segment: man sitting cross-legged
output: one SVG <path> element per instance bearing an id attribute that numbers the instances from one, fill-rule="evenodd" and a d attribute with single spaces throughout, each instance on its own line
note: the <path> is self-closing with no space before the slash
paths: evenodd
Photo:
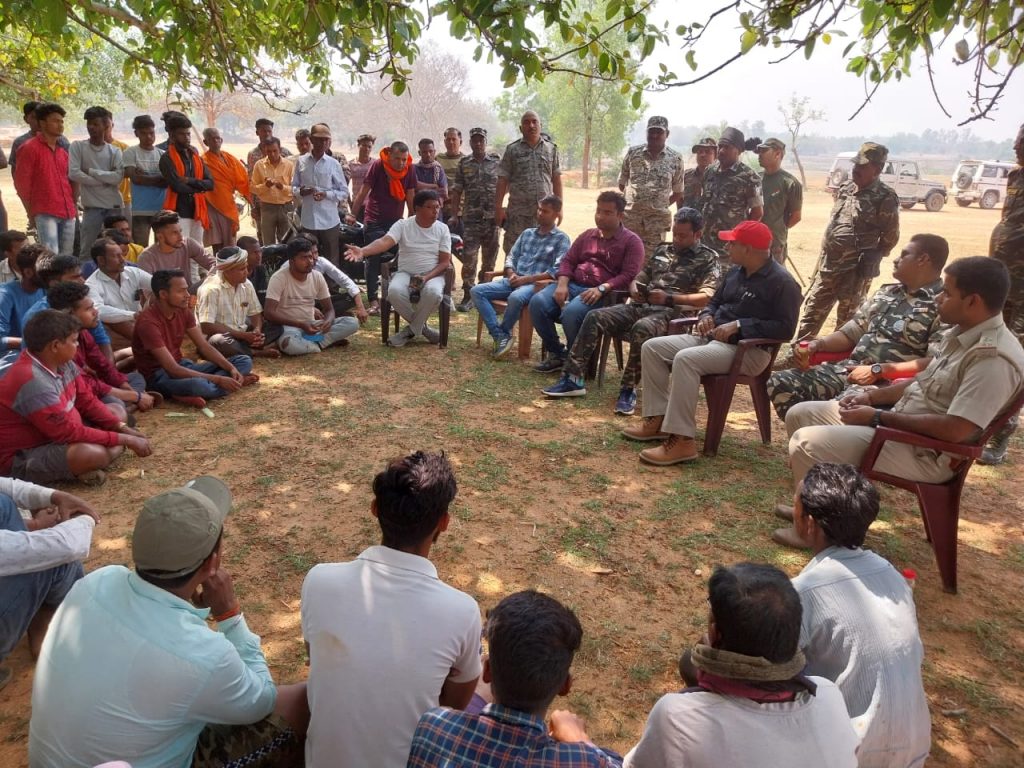
<path id="1" fill-rule="evenodd" d="M 798 533 L 811 544 L 814 557 L 793 581 L 803 606 L 801 646 L 807 660 L 806 674 L 819 675 L 835 682 L 843 695 L 853 726 L 861 740 L 858 756 L 859 768 L 918 768 L 924 764 L 930 749 L 931 722 L 921 672 L 924 651 L 918 628 L 913 593 L 904 576 L 880 555 L 862 548 L 867 531 L 879 512 L 879 496 L 875 487 L 852 466 L 826 463 L 813 466 L 799 485 L 794 500 L 794 520 Z"/>
<path id="2" fill-rule="evenodd" d="M 136 319 L 143 308 L 150 290 L 151 274 L 126 261 L 123 251 L 112 239 L 100 238 L 94 243 L 91 254 L 98 268 L 86 280 L 98 309 L 100 317 L 111 333 L 111 344 L 118 349 L 130 347 Z"/>
<path id="3" fill-rule="evenodd" d="M 789 768 L 856 768 L 858 740 L 837 685 L 822 677 L 808 677 L 803 674 L 806 661 L 799 647 L 802 609 L 799 596 L 785 573 L 770 565 L 740 563 L 730 567 L 716 566 L 708 584 L 708 629 L 705 639 L 692 649 L 692 661 L 697 669 L 696 681 L 682 691 L 661 696 L 650 713 L 640 741 L 624 758 L 625 768 L 674 768 L 678 766 L 785 766 Z"/>
<path id="4" fill-rule="evenodd" d="M 485 633 L 489 652 L 483 662 L 482 681 L 489 683 L 494 700 L 477 715 L 445 708 L 431 709 L 422 716 L 415 731 L 407 768 L 437 768 L 460 765 L 493 768 L 511 765 L 535 765 L 550 768 L 611 768 L 621 766 L 621 758 L 591 744 L 582 720 L 566 710 L 553 710 L 548 724 L 544 718 L 555 697 L 568 695 L 572 684 L 570 666 L 582 640 L 582 628 L 574 612 L 551 597 L 532 590 L 511 594 L 488 612 Z"/>
<path id="5" fill-rule="evenodd" d="M 248 279 L 248 254 L 242 247 L 228 245 L 216 254 L 216 270 L 200 286 L 198 292 L 197 317 L 202 331 L 214 348 L 226 357 L 241 355 L 256 357 L 279 358 L 280 352 L 275 345 L 281 329 L 275 327 L 264 332 L 262 307 L 252 284 Z"/>
<path id="6" fill-rule="evenodd" d="M 441 203 L 438 193 L 433 190 L 423 190 L 416 193 L 413 201 L 414 215 L 393 224 L 386 235 L 361 248 L 351 245 L 347 247 L 346 260 L 357 261 L 386 252 L 397 245 L 399 249 L 397 268 L 392 274 L 388 289 L 388 299 L 408 325 L 388 339 L 388 346 L 401 347 L 421 333 L 432 345 L 440 341 L 439 332 L 426 324 L 426 320 L 439 308 L 444 292 L 445 272 L 451 263 L 451 234 L 447 226 L 438 221 Z"/>
<path id="7" fill-rule="evenodd" d="M 622 225 L 626 201 L 620 192 L 606 191 L 598 195 L 594 218 L 596 227 L 585 231 L 577 237 L 559 265 L 556 282 L 533 296 L 529 306 L 532 322 L 547 351 L 547 357 L 534 369 L 543 372 L 555 372 L 563 367 L 586 314 L 596 308 L 608 291 L 626 289 L 643 266 L 644 250 L 642 239 Z M 565 346 L 560 340 L 555 325 L 556 321 L 561 321 L 566 337 Z"/>
<path id="8" fill-rule="evenodd" d="M 94 394 L 105 403 L 119 421 L 129 421 L 128 414 L 129 410 L 147 411 L 162 402 L 162 396 L 157 393 L 146 393 L 144 376 L 136 371 L 127 374 L 121 373 L 101 352 L 91 333 L 99 323 L 99 316 L 87 285 L 75 282 L 54 283 L 46 293 L 51 308 L 67 312 L 79 320 L 82 326 L 78 335 L 78 346 L 74 360 Z"/>
<path id="9" fill-rule="evenodd" d="M 644 424 L 621 432 L 627 438 L 640 441 L 662 440 L 662 445 L 641 452 L 640 459 L 646 463 L 664 466 L 697 460 L 696 417 L 701 375 L 728 373 L 737 352 L 737 342 L 745 338 L 790 339 L 796 326 L 800 302 L 800 288 L 783 266 L 773 260 L 770 253 L 771 231 L 761 222 L 743 221 L 735 229 L 717 233 L 720 239 L 729 243 L 729 258 L 734 265 L 706 307 L 702 310 L 692 333 L 650 339 L 641 347 Z M 770 351 L 760 348 L 746 349 L 741 374 L 754 376 L 764 370 L 770 359 Z"/>
<path id="10" fill-rule="evenodd" d="M 560 262 L 570 246 L 570 238 L 555 225 L 562 210 L 562 200 L 554 195 L 547 195 L 538 202 L 536 217 L 537 227 L 524 230 L 513 246 L 506 260 L 503 277 L 490 282 L 483 282 L 471 287 L 469 295 L 494 341 L 493 357 L 498 360 L 508 355 L 513 346 L 512 331 L 519 320 L 523 308 L 528 306 L 537 281 L 554 279 Z M 491 300 L 504 300 L 508 304 L 500 322 L 492 305 Z"/>
<path id="11" fill-rule="evenodd" d="M 152 276 L 152 302 L 139 316 L 136 322 L 133 341 L 133 351 L 138 370 L 146 379 L 148 387 L 164 396 L 195 407 L 205 407 L 205 400 L 219 398 L 259 380 L 252 372 L 252 358 L 246 355 L 237 355 L 227 359 L 210 345 L 198 327 L 190 305 L 189 287 L 185 273 L 180 270 L 160 270 Z M 206 362 L 197 363 L 182 356 L 181 346 L 186 336 L 195 346 L 198 353 Z"/>
<path id="12" fill-rule="evenodd" d="M 472 698 L 481 669 L 479 608 L 473 598 L 443 583 L 429 557 L 432 546 L 449 525 L 449 507 L 458 490 L 452 467 L 444 455 L 419 452 L 394 460 L 374 478 L 371 511 L 383 531 L 381 545 L 368 547 L 353 562 L 321 564 L 310 570 L 301 589 L 302 632 L 309 649 L 309 702 L 312 716 L 306 744 L 307 768 L 397 768 L 406 764 L 412 738 L 421 714 L 439 704 L 463 710 Z"/>
<path id="13" fill-rule="evenodd" d="M 550 398 L 585 396 L 584 373 L 603 333 L 629 341 L 629 356 L 624 369 L 615 412 L 629 416 L 635 411 L 636 395 L 635 388 L 641 371 L 641 348 L 647 340 L 665 334 L 672 319 L 704 307 L 717 289 L 722 277 L 717 252 L 699 242 L 704 219 L 696 209 L 684 208 L 676 212 L 672 230 L 673 242 L 659 245 L 630 285 L 631 303 L 599 308 L 588 313 L 570 350 L 560 382 L 542 391 Z"/>
<path id="14" fill-rule="evenodd" d="M 895 261 L 893 275 L 897 283 L 884 285 L 870 298 L 863 303 L 853 318 L 836 331 L 824 337 L 810 340 L 806 348 L 796 345 L 792 351 L 799 368 L 774 371 L 768 380 L 767 389 L 776 413 L 784 420 L 789 409 L 800 402 L 831 399 L 842 395 L 850 387 L 886 384 L 890 380 L 916 374 L 918 370 L 916 360 L 927 356 L 929 344 L 936 340 L 942 326 L 938 313 L 937 295 L 942 289 L 941 273 L 948 257 L 949 245 L 945 239 L 935 235 L 919 234 L 912 237 Z M 816 352 L 848 352 L 847 359 L 810 366 L 809 359 Z"/>
<path id="15" fill-rule="evenodd" d="M 317 258 L 314 254 L 314 243 L 303 237 L 296 237 L 287 243 L 288 261 L 285 268 L 280 269 L 271 276 L 268 285 L 264 313 L 265 321 L 283 327 L 278 345 L 284 354 L 292 356 L 316 353 L 333 346 L 339 345 L 359 329 L 359 320 L 350 316 L 336 317 L 328 286 L 323 274 L 315 269 Z M 320 309 L 322 319 L 315 319 L 315 309 Z"/>
<path id="16" fill-rule="evenodd" d="M 940 320 L 950 325 L 935 356 L 916 377 L 889 386 L 831 401 L 799 403 L 787 412 L 786 426 L 789 436 L 789 458 L 795 484 L 800 483 L 812 465 L 822 462 L 848 463 L 859 466 L 880 424 L 951 443 L 964 443 L 977 437 L 1011 402 L 1024 385 L 1024 348 L 1003 321 L 1002 312 L 1011 281 L 1005 265 L 987 257 L 969 257 L 956 260 L 945 268 L 943 288 L 938 298 Z M 934 450 L 887 440 L 873 465 L 877 471 L 914 481 L 942 484 L 954 476 L 959 459 Z M 794 528 L 776 529 L 772 539 L 793 548 L 809 546 Z M 779 509 L 780 516 L 789 510 Z"/>
<path id="17" fill-rule="evenodd" d="M 152 453 L 149 441 L 140 433 L 117 419 L 92 392 L 74 362 L 81 323 L 67 312 L 45 309 L 29 320 L 24 329 L 26 347 L 0 382 L 0 434 L 5 435 L 0 447 L 0 473 L 37 483 L 72 481 L 100 484 L 106 479 L 104 471 L 127 447 L 142 458 Z"/>
<path id="18" fill-rule="evenodd" d="M 0 373 L 15 361 L 22 345 L 22 331 L 28 310 L 45 296 L 45 292 L 36 272 L 37 261 L 42 256 L 52 253 L 45 246 L 33 243 L 23 247 L 17 254 L 16 263 L 20 279 L 13 280 L 0 285 Z"/>
<path id="19" fill-rule="evenodd" d="M 44 641 L 33 686 L 28 748 L 30 765 L 84 768 L 127 757 L 134 768 L 220 768 L 230 765 L 257 768 L 302 766 L 300 737 L 308 716 L 304 685 L 276 686 L 256 636 L 248 628 L 229 573 L 223 568 L 224 523 L 232 504 L 230 489 L 216 477 L 203 476 L 143 501 L 130 542 L 135 571 L 118 564 L 99 568 L 78 581 L 59 608 Z"/>
<path id="20" fill-rule="evenodd" d="M 99 518 L 94 509 L 85 501 L 68 493 L 0 476 L 0 604 L 3 608 L 3 619 L 0 623 L 0 663 L 10 654 L 23 637 L 27 635 L 31 656 L 36 658 L 53 614 L 74 583 L 83 576 L 81 561 L 88 557 L 93 529 Z M 0 667 L 0 690 L 10 681 L 12 674 L 10 668 Z M 31 520 L 23 520 L 19 507 L 33 511 Z"/>

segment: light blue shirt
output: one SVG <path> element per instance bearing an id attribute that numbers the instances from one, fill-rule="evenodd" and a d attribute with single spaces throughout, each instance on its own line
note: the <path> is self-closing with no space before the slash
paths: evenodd
<path id="1" fill-rule="evenodd" d="M 311 152 L 298 157 L 295 161 L 292 184 L 292 192 L 301 203 L 301 223 L 304 228 L 312 230 L 327 230 L 339 225 L 340 221 L 338 203 L 348 197 L 347 183 L 340 163 L 335 159 L 325 154 L 319 159 L 314 158 Z M 314 200 L 313 195 L 300 196 L 299 189 L 304 186 L 313 187 L 315 191 L 326 193 L 325 199 L 318 201 Z"/>
<path id="2" fill-rule="evenodd" d="M 29 741 L 29 763 L 32 768 L 85 768 L 109 761 L 129 758 L 134 768 L 189 768 L 199 734 L 207 724 L 250 724 L 269 716 L 276 704 L 276 690 L 257 638 L 240 615 L 220 623 L 215 631 L 206 625 L 209 609 L 200 609 L 162 589 L 146 582 L 123 566 L 108 566 L 94 571 L 76 583 L 56 613 L 45 638 L 34 679 Z"/>
<path id="3" fill-rule="evenodd" d="M 517 275 L 526 276 L 546 272 L 554 278 L 562 259 L 568 251 L 571 244 L 568 235 L 556 227 L 544 236 L 537 227 L 525 229 L 513 246 L 506 263 L 506 267 L 511 267 Z"/>

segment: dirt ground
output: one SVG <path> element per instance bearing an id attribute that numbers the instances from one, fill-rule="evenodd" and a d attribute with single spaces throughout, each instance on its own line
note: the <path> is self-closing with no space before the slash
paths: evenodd
<path id="1" fill-rule="evenodd" d="M 104 512 L 86 569 L 130 561 L 129 533 L 142 500 L 200 473 L 217 474 L 231 486 L 236 504 L 228 523 L 224 549 L 250 625 L 261 637 L 276 680 L 289 683 L 306 677 L 299 611 L 300 588 L 305 572 L 317 562 L 350 559 L 379 536 L 369 509 L 371 479 L 389 457 L 420 448 L 448 451 L 460 482 L 451 526 L 432 554 L 443 579 L 475 596 L 484 612 L 511 591 L 532 587 L 548 591 L 577 610 L 586 632 L 574 669 L 575 688 L 563 705 L 586 717 L 592 739 L 624 752 L 637 741 L 654 700 L 679 686 L 675 670 L 679 651 L 704 631 L 706 580 L 714 564 L 750 560 L 772 562 L 795 575 L 808 558 L 771 544 L 772 506 L 791 495 L 782 424 L 775 422 L 771 446 L 760 445 L 748 396 L 738 393 L 718 458 L 682 468 L 653 469 L 637 463 L 637 447 L 618 436 L 626 420 L 611 413 L 618 384 L 612 370 L 604 390 L 570 402 L 546 401 L 538 392 L 550 380 L 519 363 L 493 363 L 475 341 L 477 315 L 456 314 L 447 351 L 416 343 L 398 351 L 382 347 L 375 319 L 346 348 L 303 359 L 257 363 L 262 383 L 214 405 L 215 418 L 167 406 L 141 419 L 156 448 L 150 459 L 124 458 L 104 487 L 80 491 Z M 962 505 L 959 596 L 943 594 L 912 496 L 884 488 L 883 513 L 868 542 L 896 565 L 918 570 L 917 604 L 926 651 L 924 674 L 933 720 L 932 766 L 1021 766 L 1024 741 L 1024 538 L 1019 470 L 1024 445 L 1015 440 L 1010 464 L 972 470 Z M 914 232 L 930 231 L 949 238 L 955 257 L 984 253 L 999 212 L 951 206 L 936 214 L 917 209 L 901 213 L 902 243 Z M 24 643 L 10 657 L 15 679 L 0 695 L 0 766 L 25 766 L 33 666 Z M 790 235 L 794 258 L 805 278 L 810 275 L 831 199 L 813 188 L 807 195 L 803 222 Z M 564 228 L 573 236 L 591 224 L 595 191 L 569 189 Z M 14 225 L 19 223 L 8 174 L 0 182 Z"/>

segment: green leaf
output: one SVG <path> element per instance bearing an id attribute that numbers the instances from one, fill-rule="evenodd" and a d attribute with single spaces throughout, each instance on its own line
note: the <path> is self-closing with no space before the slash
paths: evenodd
<path id="1" fill-rule="evenodd" d="M 618 15 L 622 5 L 621 0 L 609 0 L 605 12 L 605 19 L 610 21 Z"/>
<path id="2" fill-rule="evenodd" d="M 601 73 L 608 73 L 611 68 L 609 53 L 602 51 L 598 59 L 598 71 Z"/>
<path id="3" fill-rule="evenodd" d="M 753 30 L 746 30 L 741 37 L 741 53 L 744 54 L 748 53 L 758 41 L 758 34 Z"/>
<path id="4" fill-rule="evenodd" d="M 953 6 L 955 0 L 932 0 L 932 13 L 939 18 L 945 18 L 949 13 Z"/>
<path id="5" fill-rule="evenodd" d="M 642 97 L 643 95 L 641 91 L 635 91 L 631 99 L 631 103 L 634 109 L 640 109 L 642 102 Z"/>
<path id="6" fill-rule="evenodd" d="M 813 55 L 813 53 L 816 41 L 816 37 L 812 35 L 806 39 L 804 46 L 804 51 L 805 59 L 809 60 Z"/>
<path id="7" fill-rule="evenodd" d="M 695 54 L 693 50 L 687 52 L 685 57 L 685 61 L 692 71 L 696 71 L 697 65 Z"/>
<path id="8" fill-rule="evenodd" d="M 394 80 L 392 84 L 392 90 L 395 96 L 400 96 L 406 91 L 407 83 L 403 80 Z"/>

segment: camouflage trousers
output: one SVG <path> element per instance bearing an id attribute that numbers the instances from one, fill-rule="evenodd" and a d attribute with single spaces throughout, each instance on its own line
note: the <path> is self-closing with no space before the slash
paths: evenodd
<path id="1" fill-rule="evenodd" d="M 502 244 L 506 259 L 516 241 L 525 229 L 537 226 L 536 217 L 536 206 L 532 207 L 527 211 L 509 206 L 504 227 L 505 231 Z"/>
<path id="2" fill-rule="evenodd" d="M 635 388 L 641 374 L 641 349 L 645 340 L 666 334 L 671 320 L 683 314 L 678 310 L 642 304 L 622 304 L 588 311 L 569 353 L 564 372 L 572 376 L 584 376 L 589 362 L 596 351 L 601 336 L 605 334 L 628 341 L 629 351 L 621 379 L 621 388 Z"/>
<path id="3" fill-rule="evenodd" d="M 806 370 L 796 368 L 772 372 L 767 382 L 767 390 L 772 404 L 779 417 L 784 421 L 790 408 L 799 403 L 809 401 L 822 401 L 834 399 L 850 386 L 847 380 L 847 368 L 843 365 L 827 363 L 813 366 Z"/>
<path id="4" fill-rule="evenodd" d="M 1024 261 L 999 259 L 1007 267 L 1010 278 L 1010 289 L 1003 310 L 1003 317 L 1007 326 L 1024 345 Z"/>
<path id="5" fill-rule="evenodd" d="M 665 233 L 672 227 L 672 213 L 667 210 L 645 207 L 638 207 L 634 205 L 625 212 L 623 223 L 625 227 L 638 235 L 644 243 L 645 257 L 650 257 L 659 244 L 665 241 Z"/>
<path id="6" fill-rule="evenodd" d="M 304 764 L 304 746 L 281 717 L 272 715 L 256 723 L 245 726 L 213 724 L 207 725 L 200 734 L 193 757 L 192 768 L 302 768 Z"/>
<path id="7" fill-rule="evenodd" d="M 819 256 L 804 302 L 802 314 L 797 334 L 797 340 L 816 338 L 833 307 L 837 305 L 837 329 L 852 318 L 867 295 L 872 279 L 860 277 L 857 272 L 859 253 L 831 254 L 824 252 Z"/>
<path id="8" fill-rule="evenodd" d="M 467 218 L 463 222 L 463 234 L 464 248 L 461 274 L 463 291 L 468 292 L 478 281 L 483 282 L 483 274 L 494 270 L 496 262 L 498 246 L 497 228 L 493 219 Z M 482 259 L 478 275 L 477 271 L 478 255 L 482 252 Z"/>

